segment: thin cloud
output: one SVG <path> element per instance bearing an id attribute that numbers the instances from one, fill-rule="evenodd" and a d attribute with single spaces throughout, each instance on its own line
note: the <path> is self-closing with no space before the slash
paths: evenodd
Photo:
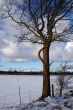
<path id="1" fill-rule="evenodd" d="M 42 49 L 42 45 L 34 45 L 30 43 L 22 43 L 18 45 L 17 40 L 15 37 L 16 34 L 19 35 L 19 30 L 17 28 L 16 22 L 15 24 L 11 19 L 7 18 L 9 19 L 7 19 L 3 21 L 3 26 L 1 21 L 0 24 L 1 25 L 0 28 L 1 28 L 0 31 L 0 60 L 5 61 L 21 62 L 34 61 L 40 61 L 38 57 L 38 52 L 40 49 L 41 47 Z M 71 42 L 69 42 L 65 44 L 61 43 L 56 43 L 56 42 L 52 44 L 50 48 L 50 60 L 53 61 L 60 61 L 69 60 L 73 60 L 73 43 Z M 58 24 L 57 26 L 58 30 L 56 31 L 60 32 L 60 29 L 62 32 L 62 30 L 61 26 L 60 28 L 58 28 Z M 62 26 L 67 23 L 59 23 L 59 25 L 61 24 Z M 69 22 L 68 20 L 67 25 Z"/>

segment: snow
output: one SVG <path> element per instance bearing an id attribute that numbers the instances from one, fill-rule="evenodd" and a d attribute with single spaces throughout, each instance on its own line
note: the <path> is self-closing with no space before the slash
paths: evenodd
<path id="1" fill-rule="evenodd" d="M 50 97 L 46 98 L 42 101 L 34 101 L 30 103 L 21 105 L 21 106 L 14 107 L 5 109 L 6 110 L 73 110 L 73 97 L 66 98 L 62 97 Z"/>
<path id="2" fill-rule="evenodd" d="M 73 110 L 73 97 L 72 99 L 70 98 L 71 99 L 66 99 L 63 97 L 53 97 L 55 98 L 51 97 L 46 98 L 44 101 L 39 101 L 30 103 L 27 105 L 25 106 L 24 104 L 24 107 L 21 107 L 23 108 L 19 110 Z M 65 104 L 66 103 L 68 104 Z"/>
<path id="3" fill-rule="evenodd" d="M 73 110 L 73 97 L 71 97 L 69 93 L 63 95 L 65 96 L 61 97 L 57 97 L 56 94 L 55 95 L 56 97 L 49 97 L 47 98 L 43 101 L 35 101 L 41 96 L 42 92 L 42 76 L 32 76 L 28 75 L 30 76 L 25 75 L 27 76 L 21 75 L 23 76 L 17 75 L 0 75 L 0 110 Z M 51 84 L 53 83 L 56 91 L 57 88 L 55 87 L 57 87 L 56 82 L 55 84 L 56 76 L 51 76 Z M 21 89 L 20 90 L 21 99 L 21 103 L 20 105 L 19 92 L 19 85 Z"/>
<path id="4" fill-rule="evenodd" d="M 15 106 L 20 104 L 19 95 L 19 85 L 20 87 L 21 103 L 28 103 L 35 99 L 36 99 L 41 95 L 42 89 L 42 76 L 36 76 L 28 75 L 30 76 L 26 75 L 0 75 L 0 108 L 9 107 Z"/>

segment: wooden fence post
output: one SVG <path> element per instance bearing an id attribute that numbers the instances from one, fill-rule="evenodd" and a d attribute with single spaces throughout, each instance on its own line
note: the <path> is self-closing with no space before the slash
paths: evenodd
<path id="1" fill-rule="evenodd" d="M 52 83 L 52 97 L 54 97 L 54 85 Z"/>
<path id="2" fill-rule="evenodd" d="M 21 96 L 20 85 L 19 87 L 19 100 L 21 106 Z"/>

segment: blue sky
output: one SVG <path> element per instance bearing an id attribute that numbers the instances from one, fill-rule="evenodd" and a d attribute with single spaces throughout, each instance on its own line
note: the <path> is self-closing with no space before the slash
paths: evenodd
<path id="1" fill-rule="evenodd" d="M 18 32 L 17 28 L 16 30 L 14 26 L 17 25 L 14 22 L 9 19 L 7 20 L 0 21 L 0 40 L 1 38 L 0 43 L 0 70 L 16 70 L 20 71 L 18 70 L 29 71 L 41 71 L 42 69 L 42 64 L 39 60 L 37 55 L 37 51 L 36 53 L 37 49 L 38 51 L 40 47 L 37 44 L 37 47 L 30 43 L 22 43 L 18 44 L 17 39 L 15 36 Z M 34 50 L 36 49 L 36 51 Z"/>
<path id="2" fill-rule="evenodd" d="M 16 63 L 4 61 L 3 63 L 3 61 L 1 62 L 0 63 L 0 70 L 12 70 L 25 71 L 41 71 L 42 70 L 42 66 L 41 62 L 36 62 L 38 61 L 34 62 L 30 61 L 31 62 L 21 63 Z"/>
<path id="3" fill-rule="evenodd" d="M 43 67 L 42 63 L 39 59 L 38 56 L 38 52 L 42 47 L 42 45 L 34 45 L 30 43 L 26 43 L 24 42 L 19 44 L 19 46 L 17 40 L 16 35 L 19 35 L 19 30 L 17 28 L 17 24 L 13 22 L 9 17 L 8 19 L 0 20 L 0 70 L 13 70 L 17 69 L 15 70 L 31 71 L 41 71 Z M 66 61 L 73 61 L 73 42 L 61 43 L 54 42 L 54 44 L 53 42 L 50 48 L 50 62 L 52 61 L 54 62 L 51 68 L 53 70 L 57 70 L 57 66 L 58 67 L 60 63 L 62 63 Z M 62 21 L 57 24 L 57 31 L 60 32 L 69 24 L 69 21 Z M 2 1 L 0 0 L 0 4 Z"/>
<path id="4" fill-rule="evenodd" d="M 20 43 L 18 46 L 17 38 L 15 36 L 19 33 L 15 26 L 17 25 L 10 19 L 6 19 L 2 21 L 0 21 L 0 70 L 13 70 L 17 69 L 15 70 L 31 71 L 41 71 L 43 67 L 42 63 L 39 59 L 38 56 L 38 52 L 42 46 L 43 45 L 34 45 L 30 43 L 24 43 L 26 42 Z M 73 42 L 61 43 L 54 42 L 51 46 L 50 49 L 50 62 L 53 61 L 54 61 L 54 63 L 51 68 L 51 69 L 56 70 L 57 70 L 58 65 L 59 67 L 59 62 L 69 61 L 73 61 Z M 58 30 L 60 31 L 59 27 Z"/>

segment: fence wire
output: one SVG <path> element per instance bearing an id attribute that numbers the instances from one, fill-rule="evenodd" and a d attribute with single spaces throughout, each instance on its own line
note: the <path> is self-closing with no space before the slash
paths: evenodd
<path id="1" fill-rule="evenodd" d="M 38 94 L 40 93 L 34 93 L 34 91 L 28 91 L 28 93 L 22 92 L 21 91 L 19 87 L 18 93 L 9 94 L 0 96 L 1 101 L 0 102 L 0 110 L 2 109 L 3 110 L 10 110 L 14 108 L 15 107 L 17 107 L 23 104 L 25 104 L 37 99 L 39 97 Z"/>

